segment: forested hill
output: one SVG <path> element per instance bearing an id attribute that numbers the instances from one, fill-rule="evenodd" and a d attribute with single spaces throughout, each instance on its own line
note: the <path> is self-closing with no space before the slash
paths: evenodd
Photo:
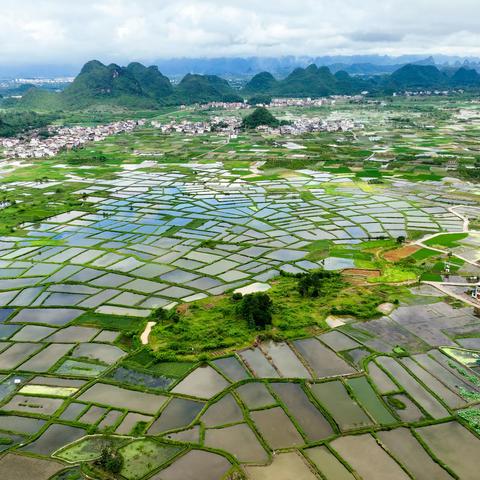
<path id="1" fill-rule="evenodd" d="M 154 66 L 146 67 L 139 63 L 131 63 L 126 68 L 115 64 L 105 65 L 98 61 L 93 60 L 84 65 L 80 73 L 64 91 L 57 93 L 50 92 L 32 87 L 17 104 L 20 108 L 49 111 L 64 109 L 80 109 L 95 105 L 112 105 L 135 109 L 147 109 L 165 105 L 174 105 L 200 103 L 215 101 L 239 101 L 261 95 L 285 97 L 320 97 L 332 95 L 353 95 L 366 91 L 379 94 L 390 94 L 394 91 L 461 88 L 468 89 L 480 89 L 480 74 L 474 70 L 463 67 L 453 71 L 441 71 L 436 66 L 411 64 L 403 66 L 390 75 L 363 77 L 353 76 L 344 71 L 331 72 L 328 68 L 311 65 L 306 68 L 297 68 L 283 79 L 276 79 L 269 71 L 256 74 L 241 91 L 233 89 L 227 81 L 215 75 L 187 74 L 176 86 Z"/>
<path id="2" fill-rule="evenodd" d="M 64 91 L 57 93 L 46 92 L 37 88 L 30 89 L 19 102 L 19 106 L 32 109 L 46 110 L 62 108 L 69 109 L 79 109 L 98 104 L 114 105 L 129 108 L 153 108 L 163 105 L 174 105 L 213 101 L 231 101 L 242 100 L 236 91 L 224 80 L 217 76 L 209 75 L 187 75 L 176 88 L 155 66 L 146 67 L 139 63 L 131 63 L 126 67 L 122 67 L 115 64 L 105 65 L 98 61 L 94 60 L 84 65 L 80 73 L 75 79 Z"/>
<path id="3" fill-rule="evenodd" d="M 50 114 L 48 115 L 40 115 L 34 112 L 13 112 L 11 113 L 0 113 L 0 137 L 11 137 L 33 129 L 37 129 L 45 127 L 55 120 L 55 116 Z"/>
<path id="4" fill-rule="evenodd" d="M 343 94 L 355 94 L 365 91 L 376 93 L 389 93 L 393 91 L 460 88 L 480 88 L 480 74 L 475 70 L 462 67 L 450 75 L 431 65 L 417 65 L 409 64 L 398 69 L 390 75 L 365 77 L 353 76 L 344 71 L 338 71 L 334 74 L 326 67 L 319 67 L 312 65 L 304 69 L 298 68 L 285 78 L 277 81 L 269 72 L 263 72 L 256 75 L 247 83 L 243 90 L 245 96 L 264 94 L 279 96 L 314 97 Z"/>

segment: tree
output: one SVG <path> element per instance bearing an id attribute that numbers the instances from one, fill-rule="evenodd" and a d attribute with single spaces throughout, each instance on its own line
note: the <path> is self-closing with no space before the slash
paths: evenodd
<path id="1" fill-rule="evenodd" d="M 272 325 L 272 313 L 273 303 L 268 294 L 261 292 L 257 292 L 257 293 L 245 295 L 239 304 L 239 311 L 241 315 L 248 323 L 251 328 L 263 329 L 268 325 Z"/>
<path id="2" fill-rule="evenodd" d="M 96 462 L 97 465 L 107 472 L 114 474 L 118 473 L 122 470 L 123 464 L 123 458 L 120 453 L 111 446 L 106 446 L 102 449 L 100 458 Z"/>

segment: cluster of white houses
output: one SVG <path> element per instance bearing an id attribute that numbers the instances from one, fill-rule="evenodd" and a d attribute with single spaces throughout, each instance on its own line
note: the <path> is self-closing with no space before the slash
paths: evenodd
<path id="1" fill-rule="evenodd" d="M 223 117 L 213 116 L 209 121 L 193 122 L 185 120 L 179 121 L 172 121 L 164 123 L 154 120 L 151 123 L 152 127 L 160 129 L 162 133 L 180 133 L 190 135 L 199 135 L 215 131 L 216 132 L 224 133 L 228 135 L 232 135 L 238 132 L 242 122 L 241 118 L 232 116 Z"/>
<path id="2" fill-rule="evenodd" d="M 270 104 L 271 107 L 288 107 L 292 106 L 303 107 L 319 107 L 325 105 L 329 105 L 335 103 L 335 99 L 325 98 L 320 98 L 316 99 L 308 98 L 273 98 Z"/>
<path id="3" fill-rule="evenodd" d="M 63 150 L 69 150 L 83 146 L 86 142 L 100 141 L 108 137 L 119 133 L 128 132 L 145 123 L 143 120 L 125 120 L 104 125 L 100 125 L 93 127 L 77 126 L 67 127 L 59 127 L 51 126 L 47 128 L 48 136 L 40 136 L 38 131 L 31 134 L 27 139 L 19 138 L 6 138 L 0 139 L 0 144 L 3 148 L 3 155 L 8 158 L 36 158 L 51 157 Z"/>
<path id="4" fill-rule="evenodd" d="M 332 120 L 315 117 L 311 118 L 305 117 L 301 117 L 292 121 L 291 125 L 283 125 L 278 128 L 280 134 L 299 135 L 307 133 L 324 131 L 331 132 L 356 130 L 365 128 L 363 124 L 349 119 Z"/>
<path id="5" fill-rule="evenodd" d="M 209 121 L 197 122 L 193 122 L 185 120 L 179 121 L 172 121 L 164 123 L 154 120 L 150 124 L 155 128 L 159 128 L 163 134 L 176 133 L 190 135 L 200 135 L 211 132 L 223 133 L 232 137 L 238 134 L 242 122 L 240 118 L 231 116 L 225 117 L 214 116 Z M 274 135 L 278 134 L 299 135 L 307 133 L 325 131 L 329 132 L 344 131 L 350 131 L 356 129 L 363 129 L 364 125 L 349 119 L 332 120 L 315 117 L 301 117 L 293 120 L 291 123 L 277 127 L 261 126 L 257 127 L 257 130 Z"/>
<path id="6" fill-rule="evenodd" d="M 259 106 L 280 107 L 320 107 L 326 105 L 331 105 L 335 104 L 337 100 L 342 100 L 359 101 L 364 99 L 364 94 L 352 96 L 344 95 L 338 95 L 329 97 L 315 98 L 305 97 L 307 98 L 272 98 L 268 104 L 264 104 L 260 103 L 256 104 L 251 104 L 246 101 L 240 102 L 226 102 L 216 101 L 197 105 L 193 108 L 200 110 L 218 109 L 233 110 L 237 110 L 254 108 Z M 184 105 L 180 108 L 185 109 L 190 108 Z"/>

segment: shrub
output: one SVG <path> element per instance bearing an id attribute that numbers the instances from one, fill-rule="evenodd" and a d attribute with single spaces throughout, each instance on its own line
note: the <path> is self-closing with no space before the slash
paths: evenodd
<path id="1" fill-rule="evenodd" d="M 318 270 L 310 273 L 299 275 L 298 289 L 301 296 L 314 298 L 319 296 L 323 296 L 340 291 L 344 285 L 340 273 L 323 270 Z"/>

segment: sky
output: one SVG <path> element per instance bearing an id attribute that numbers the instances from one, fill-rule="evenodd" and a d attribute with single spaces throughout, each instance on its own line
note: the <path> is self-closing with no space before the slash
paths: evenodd
<path id="1" fill-rule="evenodd" d="M 316 55 L 385 54 L 391 55 L 432 53 L 465 56 L 480 56 L 480 41 L 479 0 L 223 0 L 0 0 L 0 64 L 46 63 L 57 64 L 65 63 L 76 64 L 95 58 L 106 62 L 149 61 L 162 58 L 189 57 Z"/>

